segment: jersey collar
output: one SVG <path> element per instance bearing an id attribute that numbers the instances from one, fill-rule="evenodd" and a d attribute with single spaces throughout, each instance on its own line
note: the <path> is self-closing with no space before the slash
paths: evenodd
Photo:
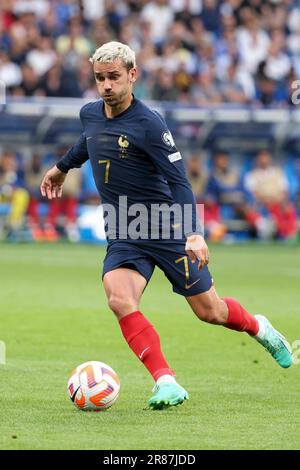
<path id="1" fill-rule="evenodd" d="M 102 113 L 105 119 L 109 120 L 113 120 L 118 119 L 121 117 L 122 117 L 128 113 L 135 107 L 137 101 L 133 93 L 132 96 L 132 100 L 130 106 L 127 108 L 122 112 L 113 118 L 108 118 L 105 113 L 104 102 L 104 100 L 102 100 Z"/>

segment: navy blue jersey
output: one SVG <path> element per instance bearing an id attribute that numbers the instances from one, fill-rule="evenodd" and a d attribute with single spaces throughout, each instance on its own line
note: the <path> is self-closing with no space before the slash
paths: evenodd
<path id="1" fill-rule="evenodd" d="M 96 185 L 103 204 L 111 204 L 118 212 L 120 208 L 120 196 L 126 197 L 127 207 L 137 204 L 143 204 L 148 208 L 154 204 L 165 204 L 169 206 L 176 203 L 183 207 L 188 204 L 192 209 L 192 228 L 189 232 L 201 233 L 200 226 L 196 212 L 195 200 L 185 170 L 181 154 L 176 147 L 171 134 L 163 118 L 156 112 L 152 110 L 139 100 L 134 98 L 132 104 L 123 112 L 113 118 L 106 118 L 103 100 L 87 104 L 79 111 L 84 131 L 78 141 L 58 163 L 57 167 L 65 173 L 72 168 L 81 166 L 85 161 L 90 160 Z"/>

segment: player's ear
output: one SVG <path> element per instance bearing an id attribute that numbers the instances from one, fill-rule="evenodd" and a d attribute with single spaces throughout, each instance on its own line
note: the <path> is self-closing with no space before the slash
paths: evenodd
<path id="1" fill-rule="evenodd" d="M 129 78 L 131 83 L 134 83 L 135 82 L 137 77 L 137 73 L 136 68 L 131 68 L 129 72 Z"/>

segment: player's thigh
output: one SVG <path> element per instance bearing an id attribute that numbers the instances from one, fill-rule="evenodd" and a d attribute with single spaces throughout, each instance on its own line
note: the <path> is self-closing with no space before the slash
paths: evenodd
<path id="1" fill-rule="evenodd" d="M 139 303 L 143 292 L 147 284 L 147 280 L 136 270 L 125 268 L 118 268 L 108 272 L 103 276 L 103 283 L 109 306 L 112 311 L 120 318 L 134 311 L 138 310 Z"/>
<path id="2" fill-rule="evenodd" d="M 149 281 L 152 275 L 155 265 L 153 261 L 140 247 L 135 245 L 135 244 L 124 241 L 119 241 L 108 246 L 106 255 L 104 260 L 102 278 L 108 273 L 120 268 L 126 268 L 137 272 L 145 278 L 147 283 Z"/>
<path id="3" fill-rule="evenodd" d="M 108 272 L 104 275 L 103 279 L 103 283 L 106 294 L 108 298 L 113 294 L 126 297 L 132 298 L 139 301 L 144 290 L 147 284 L 147 280 L 136 270 L 121 267 L 114 270 Z"/>
<path id="4" fill-rule="evenodd" d="M 154 263 L 144 251 L 138 246 L 132 243 L 124 242 L 117 242 L 108 246 L 106 255 L 103 266 L 103 279 L 105 291 L 108 299 L 108 303 L 110 308 L 119 318 L 138 309 L 139 302 L 142 294 L 146 286 L 152 275 L 154 268 Z"/>

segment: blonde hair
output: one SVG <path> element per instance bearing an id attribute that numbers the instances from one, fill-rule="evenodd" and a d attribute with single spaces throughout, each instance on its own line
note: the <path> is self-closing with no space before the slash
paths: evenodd
<path id="1" fill-rule="evenodd" d="M 112 42 L 105 43 L 94 52 L 93 56 L 89 59 L 91 63 L 99 62 L 104 63 L 110 63 L 117 59 L 121 59 L 128 70 L 136 66 L 135 52 L 128 46 L 122 43 L 114 41 L 110 41 Z"/>

